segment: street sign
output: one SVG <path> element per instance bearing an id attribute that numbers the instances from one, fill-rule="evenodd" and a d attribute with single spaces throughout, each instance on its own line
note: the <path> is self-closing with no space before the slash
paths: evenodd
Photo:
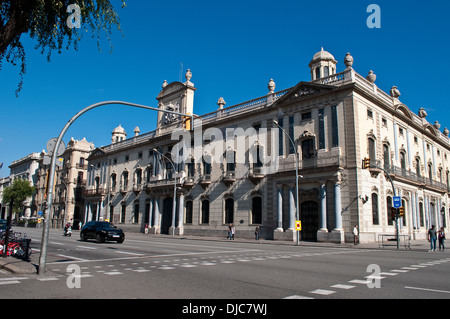
<path id="1" fill-rule="evenodd" d="M 401 201 L 401 197 L 399 196 L 394 196 L 393 198 L 393 202 L 394 208 L 400 208 L 402 205 Z"/>
<path id="2" fill-rule="evenodd" d="M 296 221 L 295 224 L 296 231 L 300 231 L 302 230 L 302 226 L 301 221 Z"/>
<path id="3" fill-rule="evenodd" d="M 46 146 L 48 154 L 51 157 L 53 154 L 57 142 L 57 138 L 52 138 L 47 142 Z M 63 141 L 61 141 L 57 150 L 57 156 L 62 156 L 64 153 L 66 149 L 66 147 Z"/>

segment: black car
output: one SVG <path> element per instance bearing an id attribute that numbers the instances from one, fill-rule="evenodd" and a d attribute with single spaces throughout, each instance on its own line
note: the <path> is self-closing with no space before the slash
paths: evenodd
<path id="1" fill-rule="evenodd" d="M 122 229 L 119 229 L 111 223 L 102 221 L 92 221 L 85 224 L 80 233 L 80 239 L 84 241 L 88 239 L 96 239 L 97 242 L 100 243 L 107 241 L 115 241 L 118 243 L 123 243 L 124 239 L 125 239 L 125 235 Z"/>

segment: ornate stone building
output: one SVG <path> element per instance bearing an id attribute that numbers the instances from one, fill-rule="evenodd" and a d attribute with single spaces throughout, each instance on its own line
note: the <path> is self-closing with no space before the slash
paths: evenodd
<path id="1" fill-rule="evenodd" d="M 311 80 L 277 92 L 273 78 L 269 82 L 267 95 L 228 108 L 224 98 L 219 98 L 217 110 L 196 117 L 193 133 L 183 129 L 186 119 L 159 111 L 156 130 L 142 135 L 137 127 L 133 137 L 126 139 L 126 131 L 120 126 L 113 131 L 111 145 L 96 149 L 90 154 L 84 220 L 110 220 L 126 230 L 144 231 L 147 226 L 151 233 L 217 236 L 225 236 L 230 223 L 234 224 L 239 237 L 253 238 L 255 226 L 260 226 L 263 238 L 295 241 L 296 198 L 299 197 L 299 216 L 302 223 L 301 240 L 337 242 L 352 241 L 352 227 L 359 225 L 361 242 L 375 242 L 380 234 L 392 234 L 396 231 L 391 215 L 393 189 L 379 168 L 362 169 L 362 158 L 369 157 L 376 166 L 384 168 L 392 177 L 397 194 L 401 195 L 406 214 L 400 221 L 400 233 L 423 239 L 431 224 L 446 227 L 449 214 L 449 169 L 450 143 L 447 129 L 440 131 L 439 123 L 430 124 L 423 109 L 416 115 L 400 101 L 400 91 L 394 86 L 388 95 L 375 85 L 376 76 L 372 71 L 364 78 L 353 69 L 353 58 L 349 53 L 344 58 L 345 69 L 337 74 L 337 61 L 330 53 L 321 49 L 310 62 Z M 157 98 L 160 109 L 194 114 L 194 85 L 191 81 L 192 73 L 188 70 L 185 82 L 165 83 Z M 299 191 L 296 195 L 296 155 L 298 159 Z"/>
<path id="2" fill-rule="evenodd" d="M 61 227 L 69 221 L 77 228 L 80 221 L 84 220 L 84 213 L 85 209 L 84 196 L 86 185 L 88 165 L 87 159 L 95 147 L 92 143 L 88 142 L 85 138 L 79 141 L 72 138 L 68 143 L 65 151 L 59 159 L 59 164 L 56 169 L 54 192 L 51 217 L 52 227 Z M 46 154 L 44 150 L 40 155 L 39 168 L 39 181 L 37 188 L 36 205 L 41 212 L 45 209 L 46 199 L 45 193 L 47 186 L 48 173 L 50 167 L 49 163 L 50 157 L 46 162 L 45 159 Z"/>

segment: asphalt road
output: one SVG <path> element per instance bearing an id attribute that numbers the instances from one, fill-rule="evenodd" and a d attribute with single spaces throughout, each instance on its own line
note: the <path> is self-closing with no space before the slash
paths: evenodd
<path id="1" fill-rule="evenodd" d="M 50 230 L 46 276 L 22 276 L 0 271 L 0 298 L 32 299 L 37 298 L 75 298 L 178 299 L 182 300 L 205 299 L 245 300 L 272 299 L 390 299 L 394 298 L 411 299 L 450 299 L 450 255 L 446 252 L 428 252 L 423 249 L 403 250 L 331 246 L 295 246 L 291 244 L 180 239 L 162 236 L 152 237 L 141 234 L 127 234 L 124 244 L 110 243 L 97 244 L 93 241 L 83 242 L 79 240 L 79 233 L 75 231 L 72 237 L 64 237 L 61 231 Z M 32 262 L 38 263 L 41 234 L 41 230 L 27 229 L 28 238 L 32 238 L 33 255 Z"/>

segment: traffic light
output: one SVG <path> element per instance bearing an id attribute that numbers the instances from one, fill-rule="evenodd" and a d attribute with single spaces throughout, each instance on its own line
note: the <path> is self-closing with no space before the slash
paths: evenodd
<path id="1" fill-rule="evenodd" d="M 183 116 L 183 118 L 184 128 L 189 131 L 192 131 L 192 118 L 189 116 Z M 190 115 L 192 114 L 188 113 L 186 114 Z"/>
<path id="2" fill-rule="evenodd" d="M 401 218 L 405 216 L 405 212 L 404 207 L 400 207 L 399 210 L 399 218 Z"/>
<path id="3" fill-rule="evenodd" d="M 365 169 L 369 168 L 370 166 L 370 158 L 364 158 L 363 160 L 363 164 L 362 168 Z"/>
<path id="4" fill-rule="evenodd" d="M 396 208 L 392 207 L 391 210 L 391 216 L 392 220 L 395 220 L 396 218 Z"/>

